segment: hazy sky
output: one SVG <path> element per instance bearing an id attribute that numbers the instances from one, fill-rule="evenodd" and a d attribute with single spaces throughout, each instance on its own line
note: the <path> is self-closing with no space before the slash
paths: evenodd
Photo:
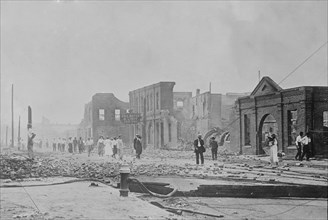
<path id="1" fill-rule="evenodd" d="M 1 115 L 3 123 L 10 123 L 10 103 L 11 83 L 15 85 L 14 103 L 16 123 L 18 119 L 18 115 L 22 115 L 22 123 L 26 123 L 28 105 L 32 105 L 34 121 L 40 121 L 43 115 L 53 122 L 64 123 L 79 123 L 83 116 L 84 104 L 90 101 L 93 94 L 100 92 L 112 92 L 121 100 L 128 101 L 128 91 L 161 81 L 176 81 L 175 91 L 191 91 L 195 93 L 196 88 L 200 88 L 202 93 L 207 90 L 212 81 L 212 91 L 218 93 L 252 91 L 258 82 L 258 71 L 278 82 L 282 79 L 321 45 L 327 41 L 327 1 L 269 1 L 265 2 L 255 1 L 238 2 L 216 1 L 159 1 L 72 1 L 1 1 Z M 327 46 L 325 46 L 280 86 L 286 88 L 307 85 L 327 85 Z"/>

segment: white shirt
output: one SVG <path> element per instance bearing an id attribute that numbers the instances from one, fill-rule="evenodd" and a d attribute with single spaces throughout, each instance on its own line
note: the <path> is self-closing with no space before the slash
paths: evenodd
<path id="1" fill-rule="evenodd" d="M 118 139 L 117 142 L 117 146 L 119 149 L 123 147 L 123 143 L 122 139 Z"/>
<path id="2" fill-rule="evenodd" d="M 299 142 L 300 144 L 302 142 L 302 138 L 299 134 L 296 139 L 295 143 L 297 146 Z"/>
<path id="3" fill-rule="evenodd" d="M 303 137 L 301 141 L 302 141 L 303 145 L 307 145 L 311 142 L 310 137 L 309 139 L 306 135 L 305 137 Z"/>
<path id="4" fill-rule="evenodd" d="M 296 143 L 301 143 L 302 142 L 302 138 L 301 135 L 298 135 L 296 138 L 296 139 L 295 143 L 298 144 Z"/>

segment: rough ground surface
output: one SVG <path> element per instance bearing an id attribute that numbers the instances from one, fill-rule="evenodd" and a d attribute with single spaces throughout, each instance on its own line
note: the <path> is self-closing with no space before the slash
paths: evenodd
<path id="1" fill-rule="evenodd" d="M 183 178 L 198 179 L 188 184 L 177 184 L 179 188 L 185 190 L 192 189 L 198 184 L 209 181 L 215 185 L 230 180 L 241 180 L 246 181 L 250 184 L 259 184 L 269 182 L 278 182 L 300 184 L 320 185 L 327 186 L 327 160 L 316 160 L 300 163 L 296 161 L 283 159 L 278 166 L 270 166 L 268 157 L 263 157 L 236 155 L 221 155 L 216 162 L 210 159 L 210 152 L 205 152 L 205 166 L 195 166 L 195 154 L 190 151 L 164 151 L 147 149 L 141 156 L 141 160 L 136 160 L 131 149 L 125 149 L 123 161 L 112 158 L 99 157 L 94 154 L 89 157 L 85 154 L 72 155 L 67 153 L 51 152 L 44 150 L 36 153 L 35 160 L 31 161 L 26 158 L 26 152 L 11 152 L 7 154 L 0 154 L 0 185 L 13 185 L 20 184 L 24 185 L 54 182 L 61 182 L 78 178 L 95 178 L 107 182 L 119 182 L 119 169 L 122 163 L 127 163 L 130 167 L 132 176 L 149 181 L 161 178 L 168 180 L 178 177 Z M 91 187 L 86 187 L 91 182 L 81 182 L 67 185 L 15 188 L 1 188 L 1 194 L 6 196 L 1 196 L 1 215 L 10 218 L 36 219 L 40 218 L 53 219 L 95 219 L 97 213 L 100 213 L 102 219 L 116 219 L 120 216 L 106 215 L 109 208 L 97 209 L 98 205 L 104 203 L 109 207 L 106 196 L 102 201 L 96 201 Z M 215 213 L 229 219 L 260 219 L 264 218 L 271 219 L 304 219 L 308 216 L 313 219 L 327 219 L 327 200 L 279 200 L 218 198 L 172 198 L 165 200 L 147 196 L 146 201 L 156 201 L 165 206 L 173 204 L 180 199 L 187 202 L 188 206 L 194 209 L 207 210 L 210 214 L 214 210 L 222 210 Z M 182 216 L 188 219 L 210 219 L 214 217 L 182 212 Z M 146 209 L 142 218 L 137 214 L 133 217 L 126 216 L 121 219 L 150 219 L 154 212 Z M 77 206 L 82 208 L 74 208 L 71 212 L 69 208 L 78 201 L 84 203 Z M 32 198 L 43 208 L 38 211 L 32 202 Z M 117 212 L 130 213 L 130 209 L 126 210 L 117 208 Z M 82 197 L 81 192 L 85 192 L 87 197 Z M 155 209 L 160 209 L 152 205 L 146 204 Z M 104 195 L 109 193 L 99 192 L 99 194 Z M 109 190 L 107 186 L 100 189 Z M 251 208 L 246 204 L 254 204 Z M 90 212 L 94 214 L 90 216 L 86 214 Z M 58 217 L 53 213 L 61 213 Z M 113 202 L 113 207 L 119 204 Z M 162 215 L 166 218 L 173 217 Z M 81 190 L 75 190 L 81 186 Z M 200 205 L 198 200 L 203 201 Z M 228 205 L 223 208 L 222 204 Z M 133 206 L 132 202 L 129 206 Z"/>
<path id="2" fill-rule="evenodd" d="M 0 208 L 1 219 L 47 219 L 51 220 L 56 219 L 132 219 L 162 219 L 166 220 L 173 219 L 174 215 L 152 205 L 145 201 L 136 198 L 132 192 L 128 197 L 120 197 L 117 189 L 101 184 L 97 186 L 91 187 L 89 182 L 79 182 L 70 184 L 51 186 L 16 188 L 1 188 L 1 210 Z"/>

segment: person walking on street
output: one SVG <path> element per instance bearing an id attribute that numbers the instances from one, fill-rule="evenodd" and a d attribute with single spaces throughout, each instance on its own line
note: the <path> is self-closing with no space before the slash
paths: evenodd
<path id="1" fill-rule="evenodd" d="M 105 147 L 104 142 L 103 136 L 100 136 L 97 144 L 98 150 L 98 154 L 99 156 L 103 156 L 104 154 L 104 145 Z"/>
<path id="2" fill-rule="evenodd" d="M 301 160 L 302 150 L 302 144 L 303 132 L 300 132 L 296 139 L 295 144 L 296 144 L 297 152 L 296 157 L 295 155 L 295 160 Z"/>
<path id="3" fill-rule="evenodd" d="M 57 147 L 57 151 L 60 151 L 60 145 L 61 147 L 60 140 L 61 142 L 60 138 L 57 138 L 57 143 L 56 141 Z"/>
<path id="4" fill-rule="evenodd" d="M 104 150 L 105 152 L 104 151 L 105 156 L 109 156 L 108 157 L 112 156 L 111 141 L 109 137 L 108 135 L 104 141 L 104 145 L 105 145 Z"/>
<path id="5" fill-rule="evenodd" d="M 35 138 L 36 134 L 33 133 L 31 128 L 29 128 L 28 131 L 28 141 L 27 146 L 28 152 L 28 156 L 30 159 L 34 159 L 33 148 L 34 141 L 33 139 Z"/>
<path id="6" fill-rule="evenodd" d="M 65 152 L 66 138 L 63 138 L 62 141 L 62 152 Z"/>
<path id="7" fill-rule="evenodd" d="M 82 152 L 83 148 L 83 144 L 84 144 L 81 136 L 78 141 L 78 148 L 80 155 Z"/>
<path id="8" fill-rule="evenodd" d="M 87 141 L 86 140 L 86 144 L 88 156 L 89 158 L 92 150 L 93 145 L 92 147 L 93 143 L 92 145 L 91 141 L 89 137 Z"/>
<path id="9" fill-rule="evenodd" d="M 72 137 L 69 137 L 68 147 L 68 151 L 69 153 L 73 153 L 73 142 Z"/>
<path id="10" fill-rule="evenodd" d="M 117 141 L 117 146 L 119 159 L 122 160 L 123 156 L 123 145 L 124 145 L 120 135 L 119 134 Z"/>
<path id="11" fill-rule="evenodd" d="M 115 136 L 112 141 L 113 149 L 113 157 L 116 158 L 118 152 L 117 145 L 117 139 Z"/>
<path id="12" fill-rule="evenodd" d="M 309 133 L 305 133 L 307 134 L 302 138 L 303 149 L 303 153 L 300 160 L 301 161 L 303 160 L 304 156 L 306 156 L 306 160 L 309 161 L 310 155 L 310 148 L 309 143 L 310 145 L 311 140 L 309 136 Z"/>
<path id="13" fill-rule="evenodd" d="M 211 148 L 212 155 L 212 159 L 215 160 L 217 160 L 218 144 L 216 140 L 215 141 L 215 137 L 211 137 L 210 142 L 210 144 L 209 144 Z"/>
<path id="14" fill-rule="evenodd" d="M 53 151 L 55 152 L 56 151 L 56 147 L 57 143 L 56 145 L 56 139 L 54 137 L 52 145 L 53 147 Z"/>
<path id="15" fill-rule="evenodd" d="M 139 135 L 138 134 L 134 140 L 134 148 L 136 152 L 136 158 L 139 159 L 140 159 L 140 156 L 142 152 L 142 149 L 141 136 Z"/>
<path id="16" fill-rule="evenodd" d="M 204 142 L 202 138 L 202 135 L 200 134 L 198 134 L 198 138 L 194 141 L 194 151 L 196 154 L 196 163 L 198 166 L 199 162 L 199 156 L 201 160 L 201 162 L 202 166 L 204 163 L 204 158 L 203 154 L 205 151 Z"/>
<path id="17" fill-rule="evenodd" d="M 273 133 L 271 136 L 271 141 L 269 142 L 270 150 L 270 160 L 272 164 L 278 165 L 279 160 L 278 159 L 278 148 L 277 144 L 278 144 L 276 137 L 275 133 L 274 135 Z"/>
<path id="18" fill-rule="evenodd" d="M 76 153 L 77 153 L 77 146 L 78 142 L 76 138 L 77 137 L 74 137 L 73 144 L 73 149 L 74 147 L 73 152 Z"/>

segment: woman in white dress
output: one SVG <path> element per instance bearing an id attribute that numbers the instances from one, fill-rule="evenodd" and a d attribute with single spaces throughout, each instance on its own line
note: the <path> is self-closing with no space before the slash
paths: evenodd
<path id="1" fill-rule="evenodd" d="M 105 141 L 104 140 L 105 148 L 105 156 L 112 156 L 111 141 L 107 135 L 107 137 Z"/>
<path id="2" fill-rule="evenodd" d="M 270 160 L 272 164 L 278 165 L 279 160 L 278 159 L 278 151 L 276 135 L 274 134 L 272 134 L 271 138 L 273 139 L 270 142 Z"/>

